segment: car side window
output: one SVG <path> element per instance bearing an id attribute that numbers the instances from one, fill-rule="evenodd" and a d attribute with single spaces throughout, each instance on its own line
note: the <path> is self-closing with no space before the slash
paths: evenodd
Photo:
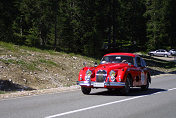
<path id="1" fill-rule="evenodd" d="M 145 67 L 146 66 L 146 62 L 141 58 L 141 63 L 142 67 Z"/>
<path id="2" fill-rule="evenodd" d="M 137 57 L 136 59 L 137 67 L 141 67 L 141 61 L 140 57 Z"/>

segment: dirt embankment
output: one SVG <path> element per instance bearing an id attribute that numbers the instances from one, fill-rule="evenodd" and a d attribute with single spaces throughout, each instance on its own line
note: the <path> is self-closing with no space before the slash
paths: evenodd
<path id="1" fill-rule="evenodd" d="M 84 57 L 79 55 L 69 54 L 59 52 L 49 51 L 36 50 L 32 49 L 28 49 L 13 45 L 10 45 L 10 47 L 0 45 L 0 85 L 1 91 L 3 88 L 6 92 L 7 91 L 11 89 L 18 90 L 26 90 L 43 89 L 72 86 L 76 84 L 77 79 L 79 72 L 79 71 L 83 66 L 83 62 L 87 62 L 87 65 L 89 65 L 93 66 L 94 62 L 94 60 L 93 59 Z"/>

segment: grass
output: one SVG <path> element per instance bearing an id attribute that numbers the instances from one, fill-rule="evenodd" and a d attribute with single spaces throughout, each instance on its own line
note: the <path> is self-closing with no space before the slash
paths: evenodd
<path id="1" fill-rule="evenodd" d="M 49 65 L 57 66 L 58 65 L 54 62 L 50 60 L 48 60 L 40 59 L 39 62 Z"/>
<path id="2" fill-rule="evenodd" d="M 6 92 L 5 91 L 1 91 L 0 89 L 0 94 L 5 94 Z"/>
<path id="3" fill-rule="evenodd" d="M 0 46 L 4 47 L 4 48 L 13 52 L 17 52 L 18 51 L 18 47 L 17 49 L 14 44 L 10 43 L 7 43 L 0 41 Z"/>
<path id="4" fill-rule="evenodd" d="M 26 50 L 34 52 L 48 53 L 54 55 L 57 53 L 53 50 L 42 50 L 38 48 L 25 46 L 18 46 L 11 43 L 8 43 L 0 41 L 0 46 L 4 48 L 13 52 L 18 52 L 20 48 L 21 49 Z"/>
<path id="5" fill-rule="evenodd" d="M 30 64 L 26 64 L 25 67 L 29 70 L 33 71 L 37 70 L 41 70 L 37 68 L 37 64 L 35 63 L 28 63 Z"/>
<path id="6" fill-rule="evenodd" d="M 8 60 L 4 59 L 0 59 L 0 61 L 1 61 L 6 64 L 15 64 L 17 62 L 15 60 L 11 59 L 6 59 Z"/>
<path id="7" fill-rule="evenodd" d="M 18 60 L 8 59 L 0 59 L 0 61 L 1 61 L 6 64 L 13 64 L 20 65 L 22 68 L 27 69 L 32 71 L 37 70 L 39 69 L 36 67 L 38 65 L 34 62 L 28 63 L 22 60 Z"/>
<path id="8" fill-rule="evenodd" d="M 25 46 L 20 46 L 20 48 L 26 50 L 34 52 L 47 53 L 51 54 L 52 55 L 56 55 L 57 54 L 56 51 L 52 50 L 43 50 L 38 48 Z"/>
<path id="9" fill-rule="evenodd" d="M 93 61 L 100 62 L 100 60 L 97 60 L 93 58 L 85 56 L 82 56 L 78 54 L 72 53 L 58 52 L 57 52 L 53 50 L 42 50 L 38 48 L 25 46 L 18 46 L 11 43 L 8 43 L 0 41 L 0 46 L 7 49 L 8 50 L 12 51 L 13 52 L 18 52 L 19 49 L 21 49 L 34 52 L 48 53 L 52 55 L 60 55 L 67 54 L 71 56 L 77 56 L 81 57 L 85 59 L 88 59 Z"/>
<path id="10" fill-rule="evenodd" d="M 34 47 L 21 46 L 20 47 L 20 48 L 26 50 L 36 52 L 42 52 L 42 50 Z"/>

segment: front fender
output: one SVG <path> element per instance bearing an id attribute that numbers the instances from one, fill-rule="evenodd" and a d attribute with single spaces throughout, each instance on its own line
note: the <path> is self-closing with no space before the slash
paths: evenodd
<path id="1" fill-rule="evenodd" d="M 85 78 L 86 72 L 88 69 L 92 71 L 92 75 L 94 75 L 94 68 L 92 67 L 85 67 L 81 69 L 79 73 L 78 80 L 79 81 L 85 81 Z"/>
<path id="2" fill-rule="evenodd" d="M 125 82 L 126 80 L 124 79 L 126 79 L 125 75 L 126 77 L 127 69 L 125 68 L 123 69 L 119 69 L 118 71 L 117 80 L 119 80 L 119 82 Z"/>

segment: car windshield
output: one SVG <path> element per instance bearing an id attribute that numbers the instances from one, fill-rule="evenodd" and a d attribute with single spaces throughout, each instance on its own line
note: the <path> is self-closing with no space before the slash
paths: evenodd
<path id="1" fill-rule="evenodd" d="M 113 55 L 109 56 L 106 56 L 102 58 L 101 63 L 101 64 L 108 63 L 132 63 L 130 64 L 134 65 L 133 57 L 129 56 L 119 55 Z"/>

